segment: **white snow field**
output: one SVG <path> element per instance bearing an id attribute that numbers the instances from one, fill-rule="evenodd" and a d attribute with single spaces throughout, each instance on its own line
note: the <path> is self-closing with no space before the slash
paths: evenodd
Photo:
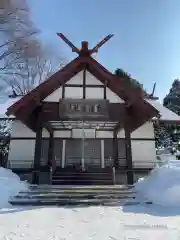
<path id="1" fill-rule="evenodd" d="M 21 191 L 26 190 L 27 192 L 28 188 L 28 184 L 25 182 L 20 181 L 20 178 L 15 174 L 11 171 L 11 170 L 0 167 L 0 208 L 5 207 L 11 206 L 10 205 L 8 202 L 9 198 L 16 195 Z"/>
<path id="2" fill-rule="evenodd" d="M 169 201 L 155 201 L 156 204 L 148 205 L 144 204 L 131 206 L 121 206 L 107 207 L 103 206 L 95 207 L 85 207 L 81 206 L 75 207 L 70 206 L 60 207 L 13 207 L 8 205 L 8 197 L 15 195 L 20 191 L 28 189 L 28 185 L 20 180 L 15 174 L 8 170 L 0 168 L 0 188 L 1 192 L 0 203 L 1 207 L 0 212 L 0 240 L 18 240 L 22 239 L 31 240 L 87 240 L 91 239 L 96 240 L 122 240 L 126 239 L 165 240 L 175 240 L 180 239 L 180 194 L 175 191 L 180 190 L 180 180 L 178 171 L 180 176 L 180 167 L 175 163 L 168 166 L 161 167 L 151 173 L 149 177 L 136 184 L 137 189 L 139 185 L 139 191 L 143 190 L 141 193 L 146 194 L 153 193 L 153 200 L 159 200 L 162 193 L 163 199 L 167 198 Z M 145 186 L 150 190 L 144 191 Z M 153 191 L 158 195 L 156 197 Z M 165 187 L 162 186 L 164 181 Z M 167 204 L 160 204 L 164 202 Z M 177 203 L 179 200 L 179 206 Z"/>
<path id="3" fill-rule="evenodd" d="M 151 172 L 147 177 L 140 179 L 139 180 L 135 185 L 135 189 L 139 192 L 140 197 L 144 198 L 149 201 L 152 201 L 152 203 L 158 205 L 162 206 L 175 207 L 179 207 L 180 209 L 180 161 L 178 160 L 170 160 L 169 163 L 162 166 L 151 171 Z"/>

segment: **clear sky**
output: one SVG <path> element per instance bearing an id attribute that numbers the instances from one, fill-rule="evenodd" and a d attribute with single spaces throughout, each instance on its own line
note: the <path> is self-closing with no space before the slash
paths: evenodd
<path id="1" fill-rule="evenodd" d="M 80 46 L 81 40 L 87 40 L 92 47 L 100 40 L 107 35 L 111 33 L 115 34 L 113 38 L 102 47 L 95 58 L 102 64 L 112 72 L 117 68 L 122 68 L 142 83 L 147 90 L 151 91 L 154 82 L 157 82 L 156 94 L 162 99 L 168 92 L 174 78 L 180 77 L 180 0 L 28 0 L 32 15 L 32 19 L 36 25 L 42 32 L 41 36 L 44 42 L 51 43 L 54 49 L 57 49 L 63 52 L 64 56 L 70 60 L 76 56 L 64 42 L 56 36 L 56 32 L 61 32 L 69 38 L 75 45 Z"/>

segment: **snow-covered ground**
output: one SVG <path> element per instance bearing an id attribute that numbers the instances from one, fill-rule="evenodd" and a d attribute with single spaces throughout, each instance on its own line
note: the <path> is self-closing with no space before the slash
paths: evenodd
<path id="1" fill-rule="evenodd" d="M 9 197 L 17 195 L 20 191 L 27 190 L 28 190 L 28 184 L 25 182 L 20 181 L 20 178 L 15 174 L 11 171 L 11 170 L 0 167 L 0 208 L 5 207 L 11 206 L 10 205 L 8 202 Z"/>
<path id="2" fill-rule="evenodd" d="M 155 205 L 161 206 L 176 207 L 180 208 L 180 160 L 173 160 L 162 166 L 151 171 L 151 173 L 146 177 L 141 179 L 135 184 L 135 188 L 138 193 L 140 198 L 145 199 L 152 202 Z"/>
<path id="3" fill-rule="evenodd" d="M 180 239 L 180 167 L 177 161 L 173 161 L 169 164 L 161 167 L 151 172 L 150 176 L 141 180 L 135 186 L 144 198 L 154 201 L 152 205 L 145 205 L 143 202 L 141 205 L 108 207 L 103 206 L 95 207 L 85 207 L 81 206 L 77 207 L 18 207 L 14 208 L 8 204 L 8 197 L 15 195 L 20 191 L 28 189 L 28 185 L 24 182 L 20 181 L 19 177 L 8 170 L 0 168 L 0 188 L 1 192 L 0 201 L 0 240 L 18 240 L 22 239 L 31 240 L 80 240 L 92 239 L 97 240 L 101 239 L 106 240 L 110 239 L 114 240 L 129 239 L 143 239 L 147 240 L 151 239 L 175 240 Z"/>
<path id="4" fill-rule="evenodd" d="M 8 210 L 2 209 L 0 212 L 0 240 L 21 240 L 19 239 L 34 240 L 87 240 L 91 239 L 96 240 L 119 240 L 123 239 L 160 240 L 160 239 L 167 240 L 177 240 L 180 235 L 179 227 L 180 230 L 180 216 L 177 212 L 172 216 L 163 211 L 164 210 L 154 209 L 150 206 L 112 207 L 105 207 L 79 207 L 73 208 L 69 207 L 57 208 L 59 207 L 49 208 L 38 208 L 6 209 Z"/>

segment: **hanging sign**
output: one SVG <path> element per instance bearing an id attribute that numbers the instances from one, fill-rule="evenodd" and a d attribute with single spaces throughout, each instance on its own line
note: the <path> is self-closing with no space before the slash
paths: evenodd
<path id="1" fill-rule="evenodd" d="M 94 118 L 103 117 L 108 117 L 108 105 L 109 101 L 108 100 L 104 100 L 94 99 L 93 100 L 89 99 L 79 99 L 81 100 L 73 99 L 61 99 L 59 109 L 60 107 L 60 113 L 63 113 L 63 116 L 73 118 L 88 118 L 86 117 Z"/>

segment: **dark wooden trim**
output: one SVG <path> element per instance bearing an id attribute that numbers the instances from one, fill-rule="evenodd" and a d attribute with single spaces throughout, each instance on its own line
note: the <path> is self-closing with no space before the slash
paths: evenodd
<path id="1" fill-rule="evenodd" d="M 131 141 L 155 141 L 155 138 L 131 138 Z M 11 137 L 10 140 L 34 140 L 37 138 L 33 137 L 28 138 L 26 137 L 21 137 L 23 138 L 17 137 Z M 70 139 L 68 138 L 58 137 L 54 137 L 54 139 Z M 113 139 L 113 137 L 111 138 L 95 138 L 98 139 L 102 140 L 109 139 Z M 125 138 L 116 138 L 119 140 L 125 140 Z M 42 139 L 49 139 L 49 137 L 42 137 Z M 67 130 L 72 132 L 72 130 L 70 129 Z M 85 138 L 88 139 L 94 139 L 92 138 Z M 79 138 L 73 138 L 76 139 L 81 139 Z"/>
<path id="2" fill-rule="evenodd" d="M 65 85 L 63 83 L 62 88 L 62 99 L 66 98 L 65 97 Z"/>
<path id="3" fill-rule="evenodd" d="M 127 169 L 127 183 L 130 184 L 134 184 L 134 175 L 132 169 L 133 169 L 132 156 L 131 138 L 131 133 L 129 129 L 127 124 L 125 124 L 125 145 L 126 153 Z"/>
<path id="4" fill-rule="evenodd" d="M 40 163 L 41 156 L 42 140 L 42 125 L 40 124 L 38 124 L 36 135 L 35 147 L 34 160 L 34 171 L 32 179 L 32 183 L 35 184 L 39 184 L 39 179 Z"/>
<path id="5" fill-rule="evenodd" d="M 73 138 L 73 130 L 71 128 L 71 138 Z"/>
<path id="6" fill-rule="evenodd" d="M 104 88 L 104 85 L 100 85 L 92 84 L 93 85 L 89 84 L 83 84 L 85 83 L 81 84 L 65 84 L 65 88 L 71 87 L 76 88 L 84 88 L 82 87 L 89 88 Z M 84 74 L 83 75 L 83 80 L 84 78 Z M 84 71 L 82 72 L 84 73 Z"/>
<path id="7" fill-rule="evenodd" d="M 106 85 L 104 85 L 104 99 L 107 99 L 107 94 Z"/>
<path id="8" fill-rule="evenodd" d="M 113 165 L 114 167 L 118 167 L 118 154 L 119 156 L 118 151 L 118 142 L 117 133 L 115 132 L 113 132 Z"/>
<path id="9" fill-rule="evenodd" d="M 53 157 L 54 147 L 54 139 L 55 141 L 53 134 L 54 133 L 50 133 L 49 143 L 48 152 L 48 166 L 52 165 L 50 166 L 52 166 Z"/>
<path id="10" fill-rule="evenodd" d="M 86 97 L 86 69 L 84 69 L 83 72 L 83 99 L 87 98 Z"/>
<path id="11" fill-rule="evenodd" d="M 53 131 L 71 131 L 71 129 L 67 128 L 62 129 L 58 128 L 53 128 Z"/>
<path id="12" fill-rule="evenodd" d="M 131 141 L 155 141 L 155 138 L 131 138 Z"/>
<path id="13" fill-rule="evenodd" d="M 11 168 L 12 171 L 17 174 L 31 174 L 33 173 L 33 169 L 31 168 Z M 131 170 L 135 173 L 141 173 L 148 174 L 152 169 L 153 168 L 148 168 L 148 167 L 146 168 L 134 168 Z M 124 174 L 122 173 L 126 174 L 127 173 L 127 169 L 123 168 L 119 169 L 116 169 L 116 173 L 119 174 Z M 107 171 L 112 172 L 112 169 L 110 168 L 101 168 L 97 169 L 98 173 L 100 169 L 102 171 Z M 41 170 L 40 168 L 41 173 L 44 172 L 48 172 L 48 168 L 46 166 L 44 167 L 41 166 Z M 65 172 L 67 172 L 68 169 L 66 168 L 62 168 L 58 167 L 58 171 Z"/>

